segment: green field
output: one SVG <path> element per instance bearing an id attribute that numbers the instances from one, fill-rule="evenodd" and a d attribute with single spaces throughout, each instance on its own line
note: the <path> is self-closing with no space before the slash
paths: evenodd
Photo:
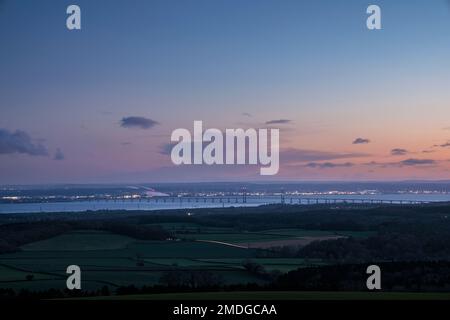
<path id="1" fill-rule="evenodd" d="M 160 226 L 169 231 L 176 232 L 176 233 L 189 232 L 199 233 L 212 232 L 221 232 L 221 231 L 225 232 L 230 231 L 230 228 L 226 228 L 205 226 L 195 223 L 184 223 L 179 222 L 175 223 L 166 223 L 150 224 L 147 226 Z"/>
<path id="2" fill-rule="evenodd" d="M 254 233 L 201 233 L 197 234 L 193 234 L 179 235 L 186 239 L 203 240 L 215 241 L 219 241 L 231 243 L 241 243 L 252 242 L 267 241 L 274 240 L 287 239 L 291 238 L 290 236 L 278 235 L 274 234 Z"/>
<path id="3" fill-rule="evenodd" d="M 141 241 L 126 237 L 105 232 L 79 231 L 69 233 L 23 246 L 21 251 L 10 254 L 4 254 L 0 256 L 0 288 L 43 290 L 52 288 L 65 289 L 66 271 L 68 265 L 80 265 L 82 272 L 84 289 L 98 289 L 106 285 L 112 287 L 131 285 L 153 285 L 158 283 L 161 276 L 165 271 L 183 268 L 187 270 L 203 270 L 212 272 L 220 276 L 225 284 L 252 283 L 262 283 L 259 279 L 245 270 L 242 265 L 248 258 L 266 264 L 270 270 L 278 266 L 280 270 L 294 269 L 302 265 L 303 261 L 285 261 L 281 259 L 273 259 L 278 261 L 273 261 L 269 259 L 258 261 L 256 250 L 238 248 L 219 244 L 193 241 Z M 28 275 L 32 275 L 32 279 L 26 280 Z"/>
<path id="4" fill-rule="evenodd" d="M 171 232 L 177 237 L 183 239 L 195 240 L 214 241 L 245 245 L 247 243 L 270 241 L 296 239 L 306 237 L 316 237 L 319 239 L 320 237 L 337 236 L 364 238 L 368 237 L 374 233 L 372 232 L 342 231 L 307 230 L 290 228 L 282 229 L 273 229 L 254 232 L 237 231 L 231 228 L 221 228 L 205 226 L 193 223 L 162 223 L 158 225 Z M 155 226 L 156 224 L 151 225 Z"/>
<path id="5" fill-rule="evenodd" d="M 22 249 L 28 251 L 68 251 L 91 250 L 108 250 L 125 248 L 130 243 L 135 241 L 134 239 L 124 236 L 98 231 L 95 232 L 91 231 L 79 231 L 75 232 L 72 232 L 46 240 L 36 242 L 22 246 Z"/>
<path id="6" fill-rule="evenodd" d="M 40 280 L 46 279 L 50 279 L 55 278 L 51 276 L 51 275 L 43 273 L 31 272 L 27 272 L 18 268 L 13 267 L 5 265 L 0 265 L 0 283 L 4 283 L 13 282 L 18 280 L 22 281 L 26 281 L 27 277 L 28 276 L 32 275 L 34 280 L 35 279 Z"/>
<path id="7" fill-rule="evenodd" d="M 270 230 L 265 230 L 264 233 L 266 234 L 281 235 L 293 237 L 311 237 L 332 236 L 336 236 L 334 235 L 361 238 L 366 238 L 374 234 L 374 232 L 360 231 L 330 231 L 314 230 L 292 229 L 274 229 Z"/>
<path id="8" fill-rule="evenodd" d="M 22 251 L 0 255 L 0 288 L 43 290 L 52 288 L 65 289 L 66 267 L 73 264 L 81 267 L 83 279 L 83 288 L 90 290 L 98 289 L 106 285 L 112 288 L 120 286 L 134 285 L 138 286 L 158 284 L 160 278 L 166 271 L 178 269 L 185 270 L 201 270 L 210 272 L 220 276 L 224 284 L 264 283 L 264 281 L 247 271 L 242 264 L 249 260 L 261 265 L 268 271 L 276 270 L 284 272 L 311 265 L 324 265 L 322 261 L 307 261 L 300 259 L 272 258 L 259 258 L 258 254 L 261 250 L 234 247 L 216 243 L 194 241 L 204 240 L 243 244 L 253 242 L 286 239 L 294 239 L 302 237 L 317 237 L 344 234 L 335 232 L 294 229 L 280 229 L 255 232 L 238 232 L 229 228 L 210 228 L 191 223 L 163 223 L 162 226 L 184 240 L 156 241 L 143 241 L 120 235 L 99 231 L 82 231 L 70 232 L 49 239 L 28 244 L 21 247 Z"/>
<path id="9" fill-rule="evenodd" d="M 90 298 L 97 300 L 170 300 L 221 300 L 225 301 L 230 300 L 268 300 L 266 301 L 277 300 L 450 300 L 450 293 L 417 293 L 395 292 L 310 292 L 288 291 L 239 291 L 237 292 L 212 292 L 190 293 L 143 294 L 139 295 L 113 296 Z"/>

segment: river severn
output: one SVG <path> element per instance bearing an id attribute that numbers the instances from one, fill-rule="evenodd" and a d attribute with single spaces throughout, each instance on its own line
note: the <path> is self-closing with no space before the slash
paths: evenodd
<path id="1" fill-rule="evenodd" d="M 376 194 L 372 195 L 336 195 L 290 196 L 286 195 L 283 199 L 279 196 L 247 196 L 245 202 L 242 197 L 238 196 L 208 197 L 166 197 L 135 200 L 101 200 L 79 201 L 44 202 L 24 203 L 0 203 L 0 214 L 15 213 L 61 212 L 105 211 L 110 210 L 154 210 L 177 209 L 212 208 L 229 207 L 250 207 L 268 204 L 278 204 L 283 202 L 286 204 L 306 205 L 332 203 L 365 203 L 367 204 L 381 202 L 388 204 L 409 204 L 429 202 L 450 202 L 450 194 Z"/>

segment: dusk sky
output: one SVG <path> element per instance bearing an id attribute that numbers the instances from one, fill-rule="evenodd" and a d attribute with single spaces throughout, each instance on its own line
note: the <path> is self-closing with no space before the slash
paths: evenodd
<path id="1" fill-rule="evenodd" d="M 0 184 L 261 180 L 375 180 L 450 179 L 450 3 L 445 0 L 381 1 L 347 0 L 343 1 L 233 0 L 176 0 L 124 1 L 0 0 Z M 167 153 L 171 132 L 179 127 L 193 130 L 193 120 L 202 120 L 206 128 L 280 128 L 280 174 L 270 177 L 260 177 L 258 168 L 249 166 L 174 166 Z M 66 9 L 72 3 L 81 7 L 82 29 L 69 31 L 66 27 Z M 366 9 L 369 4 L 378 4 L 382 11 L 382 30 L 368 30 Z"/>

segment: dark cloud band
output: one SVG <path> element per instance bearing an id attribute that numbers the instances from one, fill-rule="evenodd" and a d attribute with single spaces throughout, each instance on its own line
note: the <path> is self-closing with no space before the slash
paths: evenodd
<path id="1" fill-rule="evenodd" d="M 149 118 L 135 116 L 131 116 L 129 117 L 125 117 L 121 119 L 121 124 L 120 122 L 121 127 L 128 128 L 132 128 L 149 129 L 159 124 L 158 122 Z"/>
<path id="2" fill-rule="evenodd" d="M 357 138 L 351 143 L 354 144 L 366 144 L 370 143 L 370 140 L 365 138 Z"/>
<path id="3" fill-rule="evenodd" d="M 16 153 L 27 154 L 33 156 L 48 156 L 48 151 L 45 146 L 34 142 L 33 140 L 26 132 L 19 130 L 12 132 L 5 129 L 0 129 L 0 154 L 11 154 Z"/>

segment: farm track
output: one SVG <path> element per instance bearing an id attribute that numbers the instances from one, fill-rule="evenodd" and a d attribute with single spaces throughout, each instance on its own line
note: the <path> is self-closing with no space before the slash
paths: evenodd
<path id="1" fill-rule="evenodd" d="M 194 240 L 198 242 L 203 242 L 210 243 L 219 244 L 228 246 L 243 249 L 248 249 L 250 248 L 241 245 L 230 243 L 220 241 L 208 240 Z"/>

